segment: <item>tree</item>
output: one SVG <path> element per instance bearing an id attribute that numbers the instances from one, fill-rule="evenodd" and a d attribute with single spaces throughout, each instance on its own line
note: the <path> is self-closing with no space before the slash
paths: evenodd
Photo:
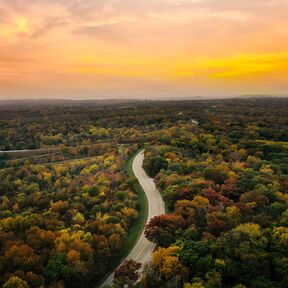
<path id="1" fill-rule="evenodd" d="M 204 174 L 204 175 L 206 179 L 214 181 L 217 184 L 223 184 L 228 177 L 227 178 L 227 173 L 221 170 L 220 169 L 219 171 L 220 167 L 209 167 L 205 169 Z"/>
<path id="2" fill-rule="evenodd" d="M 150 220 L 150 222 L 146 225 L 145 230 L 145 237 L 149 240 L 154 242 L 163 247 L 167 247 L 173 243 L 176 239 L 178 235 L 182 232 L 185 225 L 185 222 L 181 216 L 172 214 L 164 214 L 162 215 L 156 216 Z"/>
<path id="3" fill-rule="evenodd" d="M 251 288 L 252 281 L 255 279 L 255 275 L 269 275 L 268 240 L 265 236 L 264 236 L 260 226 L 254 223 L 245 223 L 238 226 L 232 230 L 222 235 L 216 240 L 214 248 L 215 248 L 215 254 L 221 257 L 225 257 L 227 264 L 225 267 L 225 273 L 223 277 L 223 281 L 228 281 L 232 278 L 235 282 L 230 284 L 242 283 Z"/>
<path id="4" fill-rule="evenodd" d="M 47 265 L 44 270 L 44 274 L 48 282 L 56 281 L 57 280 L 61 278 L 65 277 L 65 276 L 67 272 L 67 266 L 66 257 L 64 253 L 58 253 L 60 254 L 56 254 L 51 257 L 50 258 Z"/>
<path id="5" fill-rule="evenodd" d="M 27 245 L 25 244 L 15 244 L 5 251 L 4 258 L 6 262 L 8 267 L 12 266 L 13 268 L 17 268 L 24 271 L 30 271 L 41 267 L 41 261 L 40 256 L 35 254 L 33 249 Z"/>
<path id="6" fill-rule="evenodd" d="M 191 284 L 189 283 L 185 283 L 183 288 L 205 288 L 205 286 L 204 286 L 200 283 L 195 283 Z"/>
<path id="7" fill-rule="evenodd" d="M 160 279 L 169 280 L 179 275 L 183 274 L 184 270 L 183 271 L 184 268 L 179 260 L 179 253 L 181 250 L 181 248 L 177 246 L 171 246 L 167 248 L 160 248 L 156 250 L 153 254 L 153 260 L 152 264 L 158 275 L 159 275 Z"/>
<path id="8" fill-rule="evenodd" d="M 181 215 L 188 225 L 190 225 L 195 222 L 195 214 L 196 216 L 195 206 L 193 202 L 188 200 L 178 200 L 175 206 L 175 212 L 177 215 Z"/>
<path id="9" fill-rule="evenodd" d="M 69 208 L 69 204 L 68 201 L 63 201 L 61 200 L 51 204 L 51 208 L 52 210 L 61 214 L 62 214 Z"/>
<path id="10" fill-rule="evenodd" d="M 159 173 L 161 169 L 167 169 L 168 165 L 168 162 L 164 157 L 160 156 L 156 156 L 147 160 L 144 166 L 145 169 L 150 177 L 154 177 Z"/>
<path id="11" fill-rule="evenodd" d="M 122 286 L 120 287 L 124 287 L 124 285 L 128 285 L 128 287 L 133 287 L 139 278 L 140 274 L 139 271 L 141 267 L 141 264 L 136 262 L 132 260 L 125 260 L 118 269 L 116 269 L 114 276 L 114 282 Z"/>
<path id="12" fill-rule="evenodd" d="M 30 287 L 27 282 L 15 276 L 13 276 L 9 278 L 7 282 L 3 285 L 3 288 L 30 288 Z"/>
<path id="13" fill-rule="evenodd" d="M 207 216 L 207 223 L 208 231 L 214 235 L 220 235 L 220 233 L 228 229 L 228 226 L 225 220 L 225 214 L 217 212 L 212 212 L 214 213 L 209 213 Z"/>

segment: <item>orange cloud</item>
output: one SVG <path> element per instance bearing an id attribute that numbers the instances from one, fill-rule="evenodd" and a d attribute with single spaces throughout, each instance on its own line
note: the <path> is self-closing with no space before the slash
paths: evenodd
<path id="1" fill-rule="evenodd" d="M 6 97 L 7 93 L 18 94 L 22 91 L 47 95 L 50 90 L 72 94 L 76 91 L 81 97 L 88 90 L 98 96 L 105 89 L 113 92 L 113 98 L 128 93 L 136 95 L 162 94 L 169 96 L 176 90 L 179 96 L 186 94 L 205 94 L 215 91 L 220 94 L 241 93 L 244 86 L 251 93 L 264 90 L 282 94 L 286 93 L 288 74 L 287 8 L 288 4 L 280 0 L 271 1 L 267 0 L 241 1 L 221 0 L 217 1 L 205 0 L 90 0 L 33 1 L 28 5 L 25 1 L 9 0 L 2 0 L 0 4 L 0 98 Z"/>

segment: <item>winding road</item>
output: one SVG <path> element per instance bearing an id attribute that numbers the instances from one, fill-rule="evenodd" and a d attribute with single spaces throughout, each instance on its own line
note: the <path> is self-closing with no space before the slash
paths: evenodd
<path id="1" fill-rule="evenodd" d="M 144 150 L 143 150 L 137 154 L 133 161 L 132 166 L 133 171 L 141 186 L 146 195 L 148 202 L 148 215 L 147 220 L 145 224 L 147 224 L 152 217 L 165 213 L 165 208 L 164 203 L 160 194 L 156 187 L 153 179 L 148 177 L 143 168 L 144 154 Z M 130 260 L 131 259 L 139 263 L 144 264 L 151 260 L 152 253 L 155 248 L 155 244 L 147 240 L 144 235 L 144 230 L 142 233 L 134 247 L 130 253 L 125 259 Z M 101 284 L 100 288 L 113 284 L 114 273 L 113 273 L 107 277 L 105 281 Z"/>

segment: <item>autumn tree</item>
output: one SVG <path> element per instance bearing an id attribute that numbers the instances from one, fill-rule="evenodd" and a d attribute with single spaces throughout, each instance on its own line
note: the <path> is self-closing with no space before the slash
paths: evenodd
<path id="1" fill-rule="evenodd" d="M 27 282 L 15 276 L 13 276 L 9 278 L 7 282 L 3 285 L 3 288 L 30 288 L 30 287 Z"/>
<path id="2" fill-rule="evenodd" d="M 141 267 L 141 264 L 136 262 L 132 260 L 124 260 L 124 261 L 119 268 L 115 270 L 114 277 L 114 283 L 118 286 L 123 287 L 128 284 L 128 287 L 134 287 L 135 282 L 136 283 L 140 276 L 139 271 Z"/>
<path id="3" fill-rule="evenodd" d="M 167 247 L 175 241 L 177 236 L 182 232 L 185 225 L 185 222 L 181 216 L 172 214 L 162 214 L 164 215 L 156 216 L 149 221 L 145 228 L 145 237 L 149 240 L 156 243 L 163 247 Z"/>

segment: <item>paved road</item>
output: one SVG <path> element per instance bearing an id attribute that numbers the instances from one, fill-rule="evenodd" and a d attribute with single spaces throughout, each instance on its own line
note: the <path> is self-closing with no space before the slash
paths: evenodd
<path id="1" fill-rule="evenodd" d="M 2 151 L 1 149 L 0 153 L 3 154 L 19 153 L 28 152 L 33 151 L 35 150 L 14 150 Z"/>
<path id="2" fill-rule="evenodd" d="M 5 154 L 13 154 L 17 155 L 17 154 L 21 155 L 20 154 L 32 152 L 33 153 L 39 153 L 43 152 L 43 153 L 47 152 L 60 150 L 60 148 L 56 147 L 52 147 L 54 148 L 44 148 L 34 149 L 18 150 L 10 150 L 4 151 L 0 150 L 0 155 Z"/>
<path id="3" fill-rule="evenodd" d="M 147 197 L 148 201 L 148 211 L 147 224 L 150 219 L 165 212 L 164 203 L 160 194 L 155 185 L 153 179 L 149 178 L 142 167 L 144 158 L 144 150 L 137 154 L 133 162 L 132 167 L 134 173 Z M 155 248 L 155 244 L 147 240 L 144 235 L 144 230 L 140 237 L 132 250 L 126 259 L 129 260 L 131 259 L 139 263 L 143 264 L 151 260 L 152 253 Z M 114 275 L 113 272 L 104 282 L 100 287 L 104 287 L 108 285 L 112 284 Z"/>
<path id="4" fill-rule="evenodd" d="M 30 152 L 36 153 L 34 152 L 42 152 L 51 151 L 60 150 L 60 147 L 54 146 L 53 147 L 49 147 L 32 149 L 16 150 L 0 150 L 0 155 L 3 154 L 18 154 Z M 108 144 L 112 142 L 102 141 L 104 142 L 98 142 L 91 144 L 84 145 L 86 144 L 75 146 L 65 146 L 65 148 L 70 149 L 78 148 L 83 147 L 87 147 L 100 144 Z"/>

